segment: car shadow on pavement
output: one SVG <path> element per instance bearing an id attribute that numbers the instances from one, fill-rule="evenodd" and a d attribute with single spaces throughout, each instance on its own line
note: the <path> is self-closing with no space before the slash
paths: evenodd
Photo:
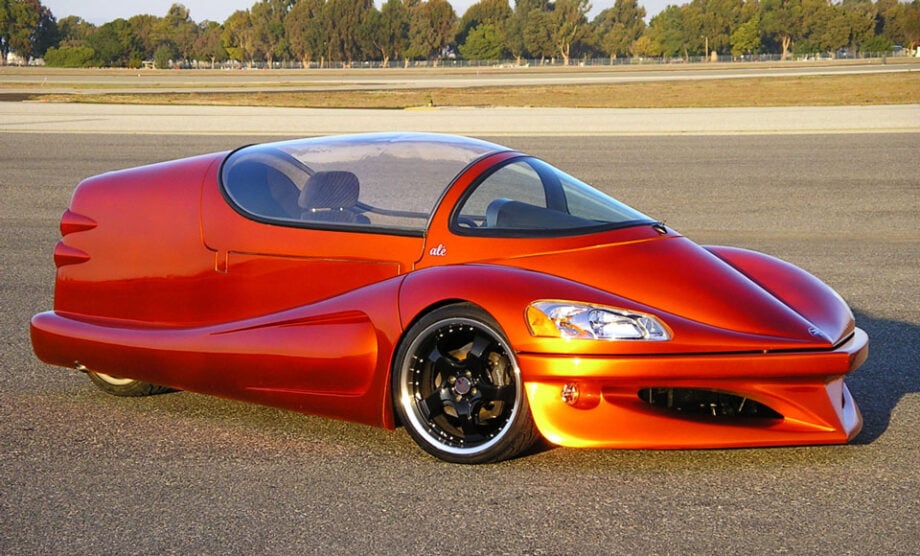
<path id="1" fill-rule="evenodd" d="M 864 420 L 863 431 L 854 439 L 854 444 L 870 444 L 880 437 L 888 428 L 897 404 L 906 395 L 920 391 L 920 326 L 908 322 L 877 318 L 860 311 L 854 311 L 857 325 L 868 333 L 870 340 L 868 360 L 861 367 L 847 378 L 847 383 L 862 412 Z"/>

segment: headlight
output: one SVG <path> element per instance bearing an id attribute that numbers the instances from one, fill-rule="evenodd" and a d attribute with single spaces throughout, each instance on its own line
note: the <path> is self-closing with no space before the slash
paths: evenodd
<path id="1" fill-rule="evenodd" d="M 531 333 L 536 336 L 572 339 L 664 341 L 672 338 L 665 325 L 654 316 L 611 307 L 564 301 L 537 301 L 530 304 L 527 309 L 527 320 Z"/>

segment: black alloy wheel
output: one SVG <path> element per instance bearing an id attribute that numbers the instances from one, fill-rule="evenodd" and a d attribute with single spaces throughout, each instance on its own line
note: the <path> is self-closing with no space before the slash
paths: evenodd
<path id="1" fill-rule="evenodd" d="M 514 457 L 534 444 L 539 437 L 530 412 L 514 354 L 496 322 L 484 311 L 469 303 L 441 307 L 426 315 L 410 328 L 398 351 L 393 376 L 393 394 L 397 413 L 410 435 L 424 450 L 445 461 L 470 464 L 494 462 Z"/>

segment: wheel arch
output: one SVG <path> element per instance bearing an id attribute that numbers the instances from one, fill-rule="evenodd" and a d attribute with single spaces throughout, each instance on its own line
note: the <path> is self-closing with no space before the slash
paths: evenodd
<path id="1" fill-rule="evenodd" d="M 398 296 L 399 336 L 395 339 L 386 370 L 386 385 L 381 406 L 384 412 L 383 421 L 388 429 L 398 426 L 391 381 L 398 364 L 398 352 L 404 344 L 412 326 L 431 312 L 450 305 L 466 303 L 478 308 L 490 316 L 512 351 L 518 353 L 527 346 L 533 346 L 533 339 L 526 322 L 526 309 L 529 303 L 540 298 L 581 299 L 586 301 L 597 299 L 600 303 L 607 298 L 603 293 L 584 285 L 559 277 L 513 267 L 491 264 L 476 263 L 431 267 L 410 273 L 401 284 Z"/>
<path id="2" fill-rule="evenodd" d="M 531 335 L 526 322 L 526 308 L 533 301 L 544 298 L 603 299 L 603 293 L 566 279 L 534 271 L 507 266 L 475 263 L 433 267 L 417 271 L 406 277 L 399 290 L 399 312 L 403 334 L 415 322 L 425 314 L 442 306 L 457 303 L 470 303 L 485 311 L 500 327 L 511 347 L 516 351 L 530 339 Z"/>
<path id="3" fill-rule="evenodd" d="M 534 425 L 516 355 L 499 320 L 479 304 L 460 298 L 451 298 L 432 303 L 416 314 L 401 334 L 389 366 L 389 396 L 394 425 L 400 424 L 422 449 L 436 457 L 453 463 L 487 463 L 514 457 L 534 444 L 539 435 Z"/>

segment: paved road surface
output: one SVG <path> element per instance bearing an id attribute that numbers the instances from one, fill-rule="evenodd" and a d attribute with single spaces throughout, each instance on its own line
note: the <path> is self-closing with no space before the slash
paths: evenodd
<path id="1" fill-rule="evenodd" d="M 113 398 L 96 391 L 81 374 L 39 364 L 30 353 L 27 318 L 51 306 L 56 223 L 77 180 L 103 171 L 237 146 L 261 137 L 12 133 L 0 133 L 0 299 L 3 342 L 0 383 L 0 554 L 250 554 L 263 552 L 301 554 L 915 554 L 920 533 L 920 350 L 920 218 L 920 134 L 800 134 L 625 137 L 503 137 L 498 140 L 541 156 L 699 240 L 758 248 L 800 264 L 830 283 L 850 302 L 872 339 L 870 360 L 852 377 L 851 387 L 867 418 L 864 432 L 849 446 L 710 451 L 636 451 L 551 449 L 499 465 L 466 467 L 443 464 L 421 453 L 402 431 L 392 432 L 184 393 L 135 400 Z"/>
<path id="2" fill-rule="evenodd" d="M 99 93 L 103 92 L 142 93 L 164 92 L 315 91 L 439 88 L 465 88 L 477 86 L 505 87 L 510 86 L 574 84 L 598 84 L 705 79 L 730 79 L 760 77 L 793 77 L 919 71 L 920 67 L 912 59 L 903 59 L 902 63 L 882 64 L 880 60 L 850 61 L 817 64 L 801 63 L 771 64 L 717 64 L 574 67 L 486 68 L 391 69 L 385 70 L 362 69 L 309 71 L 191 71 L 157 72 L 138 70 L 116 70 L 96 71 L 31 68 L 0 67 L 0 93 Z"/>
<path id="3" fill-rule="evenodd" d="M 277 135 L 296 136 L 401 130 L 441 132 L 471 135 L 621 135 L 771 133 L 828 133 L 920 131 L 920 105 L 823 107 L 679 109 L 447 108 L 407 110 L 305 109 L 246 107 L 144 106 L 0 102 L 0 133 L 131 133 Z"/>

